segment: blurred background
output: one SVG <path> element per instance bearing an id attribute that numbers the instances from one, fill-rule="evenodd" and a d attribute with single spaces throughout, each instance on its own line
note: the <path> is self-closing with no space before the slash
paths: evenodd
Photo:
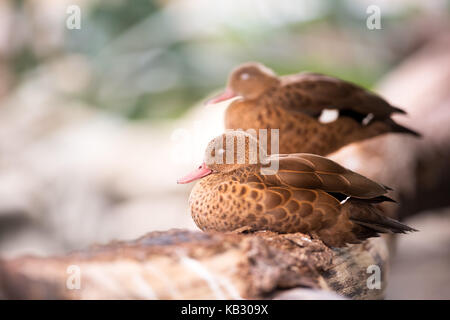
<path id="1" fill-rule="evenodd" d="M 256 0 L 222 1 L 200 0 L 16 0 L 1 0 L 0 5 L 0 255 L 6 257 L 28 254 L 48 255 L 62 253 L 115 239 L 132 239 L 151 231 L 172 228 L 195 228 L 187 207 L 187 200 L 191 186 L 178 186 L 175 180 L 198 165 L 205 143 L 223 130 L 223 111 L 226 105 L 202 106 L 204 100 L 224 87 L 229 70 L 240 63 L 251 60 L 263 62 L 281 75 L 305 70 L 324 73 L 346 79 L 368 88 L 382 88 L 389 93 L 387 77 L 399 67 L 414 69 L 416 65 L 404 66 L 404 62 L 438 38 L 449 35 L 450 0 L 359 1 L 291 0 L 265 1 Z M 401 238 L 392 271 L 392 281 L 387 298 L 450 298 L 450 210 L 440 209 L 438 213 L 428 212 L 413 219 L 413 226 L 434 237 L 428 239 L 419 233 Z M 381 11 L 381 29 L 369 30 L 366 25 L 369 5 L 377 5 Z M 70 29 L 67 24 L 74 12 L 67 9 L 74 4 L 80 8 L 80 29 Z M 408 96 L 411 92 L 407 86 L 398 88 L 393 96 Z M 448 62 L 435 65 L 437 72 L 450 69 Z M 415 287 L 404 289 L 415 278 Z M 445 78 L 448 93 L 450 78 Z M 449 46 L 440 49 L 450 53 Z M 428 82 L 425 73 L 421 81 Z"/>

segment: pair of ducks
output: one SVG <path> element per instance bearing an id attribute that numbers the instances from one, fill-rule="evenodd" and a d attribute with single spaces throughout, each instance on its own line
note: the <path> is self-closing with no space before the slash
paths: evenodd
<path id="1" fill-rule="evenodd" d="M 396 123 L 391 119 L 392 113 L 406 113 L 392 106 L 379 96 L 350 83 L 320 74 L 307 73 L 278 77 L 268 68 L 258 63 L 246 63 L 236 68 L 230 75 L 226 91 L 211 101 L 213 103 L 237 97 L 228 107 L 225 116 L 226 128 L 239 131 L 228 131 L 210 142 L 206 150 L 204 162 L 198 169 L 177 182 L 187 183 L 200 179 L 191 192 L 189 203 L 194 222 L 204 231 L 269 230 L 281 233 L 302 232 L 319 238 L 329 247 L 341 247 L 351 243 L 357 243 L 381 233 L 403 233 L 416 230 L 385 216 L 377 204 L 393 200 L 386 196 L 389 188 L 345 168 L 323 156 L 337 150 L 347 144 L 391 132 L 407 133 L 418 136 L 415 132 Z M 279 150 L 281 154 L 266 156 L 267 151 L 257 143 L 258 137 L 242 131 L 250 129 L 279 129 Z M 279 170 L 263 171 L 275 161 Z"/>

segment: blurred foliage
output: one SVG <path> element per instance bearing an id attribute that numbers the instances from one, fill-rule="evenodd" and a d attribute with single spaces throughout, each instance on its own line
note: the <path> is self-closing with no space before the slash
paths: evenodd
<path id="1" fill-rule="evenodd" d="M 70 30 L 64 28 L 62 44 L 45 54 L 35 54 L 32 46 L 26 43 L 15 52 L 10 62 L 16 75 L 16 83 L 20 85 L 21 76 L 39 66 L 62 56 L 79 55 L 88 63 L 92 77 L 82 91 L 72 94 L 71 98 L 81 100 L 90 105 L 110 110 L 131 119 L 150 118 L 159 119 L 177 117 L 191 106 L 225 85 L 227 74 L 232 67 L 241 62 L 252 60 L 261 61 L 282 75 L 306 70 L 334 75 L 369 88 L 386 72 L 408 53 L 409 39 L 416 20 L 420 19 L 425 9 L 412 0 L 412 5 L 404 4 L 382 16 L 382 30 L 367 30 L 365 8 L 371 3 L 346 0 L 330 1 L 301 1 L 281 0 L 276 3 L 247 0 L 220 2 L 200 0 L 185 1 L 177 0 L 140 0 L 126 1 L 97 0 L 82 2 L 82 30 Z M 26 7 L 31 1 L 15 1 L 15 9 L 25 15 L 33 14 Z M 53 2 L 45 2 L 48 7 Z"/>
<path id="2" fill-rule="evenodd" d="M 92 55 L 96 54 L 105 46 L 116 37 L 158 10 L 157 2 L 150 0 L 134 0 L 130 2 L 122 1 L 112 1 L 103 0 L 96 1 L 83 18 L 83 27 L 78 33 L 71 30 L 66 30 L 66 45 L 68 50 Z"/>

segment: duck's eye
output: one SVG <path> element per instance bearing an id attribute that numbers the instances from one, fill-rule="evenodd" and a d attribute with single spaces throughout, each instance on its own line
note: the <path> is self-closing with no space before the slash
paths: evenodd
<path id="1" fill-rule="evenodd" d="M 251 76 L 247 73 L 242 73 L 240 76 L 241 80 L 246 80 Z"/>

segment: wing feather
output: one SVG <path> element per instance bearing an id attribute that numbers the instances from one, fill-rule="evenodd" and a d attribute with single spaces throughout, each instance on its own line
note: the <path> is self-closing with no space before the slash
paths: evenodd
<path id="1" fill-rule="evenodd" d="M 291 76 L 282 77 L 282 90 L 280 90 L 280 95 L 289 95 L 294 99 L 289 99 L 290 103 L 286 107 L 290 109 L 303 112 L 315 117 L 319 116 L 324 108 L 333 108 L 342 111 L 346 110 L 355 112 L 359 114 L 364 118 L 365 115 L 372 114 L 375 120 L 384 120 L 389 118 L 392 113 L 406 113 L 401 109 L 391 106 L 388 102 L 378 95 L 372 92 L 347 81 L 316 73 L 308 73 L 306 72 Z"/>
<path id="2" fill-rule="evenodd" d="M 351 197 L 365 199 L 376 198 L 384 195 L 389 191 L 386 187 L 346 168 L 331 160 L 317 155 L 299 153 L 295 154 L 283 155 L 277 159 L 277 155 L 273 155 L 270 159 L 279 161 L 279 170 L 273 175 L 260 176 L 265 182 L 271 185 L 281 185 L 302 188 L 319 189 L 328 192 L 332 192 L 341 193 Z"/>

